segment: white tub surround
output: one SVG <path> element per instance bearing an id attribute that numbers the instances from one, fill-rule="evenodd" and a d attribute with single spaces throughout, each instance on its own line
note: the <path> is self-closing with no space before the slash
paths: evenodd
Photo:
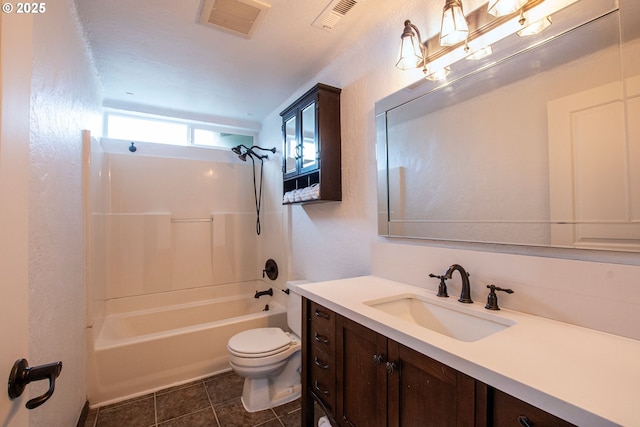
<path id="1" fill-rule="evenodd" d="M 507 309 L 489 313 L 516 324 L 489 336 L 473 342 L 460 341 L 416 325 L 366 305 L 363 302 L 403 294 L 412 294 L 483 316 L 489 311 L 484 308 L 487 299 L 478 300 L 471 304 L 458 303 L 456 292 L 449 292 L 450 298 L 438 298 L 433 291 L 373 276 L 360 277 L 303 285 L 298 288 L 301 295 L 394 340 L 456 369 L 483 382 L 577 425 L 586 426 L 640 426 L 636 407 L 640 397 L 640 341 L 601 332 Z M 501 301 L 518 295 L 506 296 L 501 293 Z"/>

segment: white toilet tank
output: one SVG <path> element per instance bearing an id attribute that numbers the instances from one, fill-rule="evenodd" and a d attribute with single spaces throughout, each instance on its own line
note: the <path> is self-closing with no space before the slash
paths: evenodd
<path id="1" fill-rule="evenodd" d="M 302 334 L 301 328 L 302 324 L 302 298 L 299 293 L 298 295 L 297 286 L 310 282 L 306 280 L 298 280 L 296 281 L 290 281 L 286 282 L 286 287 L 290 292 L 287 296 L 287 323 L 292 332 L 300 338 Z"/>

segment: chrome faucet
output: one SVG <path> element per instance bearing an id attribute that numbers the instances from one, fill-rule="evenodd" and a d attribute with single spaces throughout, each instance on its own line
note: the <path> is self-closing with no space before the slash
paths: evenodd
<path id="1" fill-rule="evenodd" d="M 462 288 L 460 297 L 457 301 L 464 303 L 471 303 L 473 302 L 470 296 L 470 288 L 469 275 L 461 265 L 457 264 L 452 264 L 445 273 L 444 276 L 447 279 L 451 279 L 453 272 L 457 270 L 460 274 L 462 279 Z"/>

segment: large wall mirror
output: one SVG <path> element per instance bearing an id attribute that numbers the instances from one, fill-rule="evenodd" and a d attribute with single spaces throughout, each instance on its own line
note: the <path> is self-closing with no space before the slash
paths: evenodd
<path id="1" fill-rule="evenodd" d="M 493 45 L 494 54 L 478 62 L 463 60 L 454 65 L 446 83 L 420 82 L 376 102 L 379 211 L 379 235 L 389 236 L 549 247 L 583 248 L 640 252 L 640 2 L 636 0 L 581 0 L 554 14 L 552 27 L 531 38 L 512 36 Z"/>

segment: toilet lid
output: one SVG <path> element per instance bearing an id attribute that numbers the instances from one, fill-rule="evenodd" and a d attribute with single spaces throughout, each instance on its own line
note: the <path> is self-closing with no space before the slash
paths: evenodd
<path id="1" fill-rule="evenodd" d="M 279 328 L 259 328 L 241 332 L 235 335 L 229 340 L 228 345 L 229 350 L 234 353 L 240 355 L 245 355 L 249 357 L 267 356 L 278 353 L 289 347 L 292 341 L 291 337 Z"/>

